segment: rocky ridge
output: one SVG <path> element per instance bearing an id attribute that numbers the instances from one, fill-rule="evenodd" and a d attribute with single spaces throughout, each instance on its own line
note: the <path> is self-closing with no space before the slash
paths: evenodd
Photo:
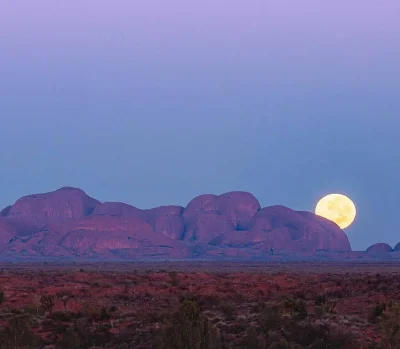
<path id="1" fill-rule="evenodd" d="M 120 202 L 101 202 L 89 196 L 79 188 L 64 187 L 52 192 L 25 196 L 19 199 L 12 205 L 7 207 L 0 212 L 0 256 L 59 256 L 68 257 L 77 256 L 130 258 L 164 258 L 269 257 L 281 254 L 311 254 L 322 251 L 337 252 L 352 251 L 347 236 L 337 225 L 323 218 L 308 212 L 295 211 L 283 206 L 261 207 L 257 199 L 250 193 L 237 191 L 219 195 L 207 194 L 199 196 L 190 201 L 186 207 L 176 206 L 165 206 L 149 209 L 142 209 Z"/>

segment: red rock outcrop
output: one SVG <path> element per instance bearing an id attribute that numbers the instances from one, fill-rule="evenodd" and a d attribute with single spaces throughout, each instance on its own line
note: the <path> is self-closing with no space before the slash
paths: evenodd
<path id="1" fill-rule="evenodd" d="M 335 224 L 321 217 L 319 217 L 309 212 L 298 212 L 283 206 L 271 206 L 263 209 L 257 212 L 251 225 L 251 232 L 257 232 L 264 231 L 268 236 L 273 234 L 274 238 L 267 238 L 271 244 L 271 248 L 277 248 L 276 244 L 281 240 L 275 233 L 276 229 L 286 236 L 286 248 L 284 242 L 281 242 L 279 249 L 286 249 L 294 252 L 298 251 L 305 252 L 322 250 L 339 251 L 350 251 L 351 249 L 349 241 L 346 234 Z"/>
<path id="2" fill-rule="evenodd" d="M 237 192 L 229 192 L 221 195 L 217 198 L 216 203 L 218 211 L 230 220 L 234 226 L 236 230 L 247 230 L 251 221 L 254 216 L 261 208 L 261 207 L 258 201 L 252 194 L 245 192 L 235 191 Z"/>
<path id="3" fill-rule="evenodd" d="M 238 230 L 243 231 L 247 230 L 253 217 L 260 208 L 259 202 L 251 193 L 237 191 L 223 194 L 219 196 L 211 194 L 200 195 L 191 201 L 183 211 L 183 218 L 185 225 L 185 229 L 184 238 L 194 241 L 207 243 L 219 235 Z"/>
<path id="4" fill-rule="evenodd" d="M 234 231 L 234 226 L 231 221 L 226 218 L 225 216 L 210 212 L 211 213 L 203 213 L 198 215 L 195 222 L 189 225 L 185 233 L 189 240 L 193 242 L 200 243 L 204 243 L 208 244 L 216 237 L 222 234 L 228 234 Z"/>
<path id="5" fill-rule="evenodd" d="M 215 237 L 210 243 L 214 245 L 227 245 L 231 247 L 245 247 L 252 243 L 255 244 L 262 243 L 270 249 L 278 251 L 295 252 L 314 252 L 319 250 L 340 251 L 350 251 L 351 247 L 346 235 L 336 224 L 331 224 L 321 217 L 315 218 L 313 214 L 305 212 L 297 212 L 282 206 L 271 206 L 258 211 L 250 223 L 248 231 L 233 231 L 227 232 Z"/>
<path id="6" fill-rule="evenodd" d="M 386 243 L 377 243 L 367 248 L 366 252 L 371 253 L 383 253 L 392 252 L 393 250 L 390 245 L 389 245 Z"/>
<path id="7" fill-rule="evenodd" d="M 100 202 L 86 195 L 85 192 L 80 189 L 69 187 L 65 187 L 53 192 L 26 196 L 19 199 L 15 203 L 7 212 L 7 217 L 20 217 L 25 218 L 29 217 L 42 218 L 47 218 L 68 219 L 79 218 L 91 214 L 96 207 Z"/>
<path id="8" fill-rule="evenodd" d="M 173 239 L 180 240 L 182 239 L 184 231 L 184 224 L 182 215 L 183 207 L 179 206 L 174 206 L 163 206 L 147 210 L 143 210 L 142 216 L 145 220 L 151 224 L 153 231 L 158 232 L 169 237 Z"/>
<path id="9" fill-rule="evenodd" d="M 314 253 L 318 251 L 351 251 L 350 245 L 346 235 L 336 224 L 308 212 L 298 212 L 282 206 L 261 207 L 257 199 L 250 193 L 238 191 L 218 195 L 208 194 L 197 196 L 184 208 L 180 206 L 163 206 L 151 209 L 140 209 L 124 203 L 114 202 L 101 203 L 85 194 L 82 190 L 66 187 L 50 193 L 27 196 L 17 200 L 15 204 L 1 211 L 0 218 L 0 247 L 3 246 L 2 251 L 48 256 L 65 256 L 82 255 L 86 256 L 165 257 L 177 257 L 232 255 L 252 257 L 282 253 Z"/>
<path id="10" fill-rule="evenodd" d="M 203 213 L 217 213 L 218 209 L 216 203 L 217 195 L 209 194 L 205 194 L 198 196 L 190 201 L 184 210 L 182 215 L 184 220 L 185 225 L 187 226 L 196 221 L 198 216 Z"/>

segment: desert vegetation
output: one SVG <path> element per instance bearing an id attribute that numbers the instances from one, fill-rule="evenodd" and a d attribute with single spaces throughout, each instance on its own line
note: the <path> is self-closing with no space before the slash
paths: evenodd
<path id="1" fill-rule="evenodd" d="M 377 265 L 359 265 L 356 269 L 338 265 L 293 264 L 271 265 L 258 264 L 214 266 L 210 264 L 198 265 L 179 263 L 160 263 L 156 264 L 136 264 L 99 266 L 95 264 L 77 267 L 73 265 L 4 266 L 0 271 L 0 349 L 34 348 L 75 349 L 103 348 L 126 349 L 240 349 L 348 349 L 400 349 L 400 277 L 396 264 L 385 269 Z"/>

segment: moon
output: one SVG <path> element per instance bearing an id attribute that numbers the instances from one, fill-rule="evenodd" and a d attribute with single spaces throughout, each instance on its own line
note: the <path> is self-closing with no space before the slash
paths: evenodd
<path id="1" fill-rule="evenodd" d="M 316 206 L 315 210 L 315 214 L 323 217 L 332 221 L 338 225 L 342 229 L 349 227 L 353 222 L 356 216 L 356 209 L 355 205 L 351 199 L 344 195 L 340 194 L 330 194 L 320 199 Z"/>

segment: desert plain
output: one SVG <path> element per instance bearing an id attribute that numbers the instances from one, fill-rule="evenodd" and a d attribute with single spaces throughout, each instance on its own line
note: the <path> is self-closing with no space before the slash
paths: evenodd
<path id="1" fill-rule="evenodd" d="M 353 262 L 349 263 L 331 262 L 217 262 L 213 261 L 181 262 L 99 262 L 63 263 L 62 262 L 2 263 L 0 271 L 0 348 L 112 348 L 116 349 L 185 348 L 246 348 L 250 349 L 279 348 L 345 349 L 400 348 L 398 331 L 400 292 L 400 264 L 396 262 Z"/>

